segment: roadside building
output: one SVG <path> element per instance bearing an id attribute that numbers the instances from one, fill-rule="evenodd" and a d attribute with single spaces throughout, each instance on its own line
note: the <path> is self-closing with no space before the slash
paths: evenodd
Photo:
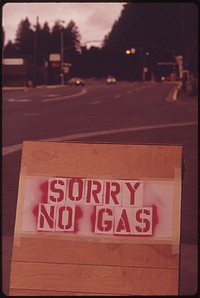
<path id="1" fill-rule="evenodd" d="M 6 58 L 4 60 L 3 58 L 2 73 L 2 78 L 3 86 L 10 87 L 20 87 L 27 86 L 28 82 L 28 71 L 27 66 L 23 58 Z"/>

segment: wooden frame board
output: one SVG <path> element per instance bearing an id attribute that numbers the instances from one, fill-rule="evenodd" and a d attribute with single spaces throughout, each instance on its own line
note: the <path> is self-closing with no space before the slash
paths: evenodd
<path id="1" fill-rule="evenodd" d="M 14 241 L 12 257 L 10 285 L 10 295 L 46 296 L 101 295 L 105 296 L 132 295 L 178 295 L 179 271 L 180 225 L 182 146 L 114 144 L 76 143 L 70 142 L 66 143 L 35 141 L 23 143 L 21 166 L 16 217 Z M 172 224 L 172 232 L 163 236 L 159 234 L 153 237 L 121 237 L 110 235 L 77 235 L 55 232 L 42 232 L 24 230 L 23 223 L 25 198 L 27 190 L 27 177 L 33 179 L 43 177 L 74 177 L 100 179 L 140 179 L 147 182 L 173 186 L 173 201 L 171 218 Z"/>

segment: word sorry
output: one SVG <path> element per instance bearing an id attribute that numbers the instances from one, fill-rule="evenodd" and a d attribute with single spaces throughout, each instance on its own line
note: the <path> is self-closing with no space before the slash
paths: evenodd
<path id="1" fill-rule="evenodd" d="M 153 211 L 151 207 L 143 207 L 143 182 L 136 180 L 104 180 L 76 178 L 48 178 L 48 185 L 47 202 L 39 204 L 38 212 L 37 231 L 58 231 L 86 233 L 124 235 L 152 235 L 152 221 Z"/>

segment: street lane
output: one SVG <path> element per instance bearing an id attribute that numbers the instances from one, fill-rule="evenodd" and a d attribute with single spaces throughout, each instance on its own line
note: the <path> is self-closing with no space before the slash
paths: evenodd
<path id="1" fill-rule="evenodd" d="M 139 127 L 151 125 L 163 125 L 180 122 L 195 122 L 197 118 L 194 117 L 182 107 L 174 106 L 165 101 L 167 96 L 174 86 L 173 84 L 143 83 L 135 83 L 121 82 L 114 86 L 106 85 L 104 81 L 96 84 L 92 83 L 81 89 L 75 87 L 57 88 L 53 92 L 57 96 L 52 96 L 52 89 L 46 90 L 32 90 L 27 92 L 31 101 L 27 102 L 16 102 L 21 95 L 17 93 L 15 102 L 9 102 L 9 97 L 15 94 L 6 94 L 4 98 L 3 111 L 3 147 L 20 144 L 25 140 L 37 140 L 53 138 L 59 138 L 63 136 L 82 133 L 86 133 L 133 127 Z M 43 102 L 44 98 L 51 100 Z M 87 92 L 82 91 L 86 88 Z M 65 95 L 66 99 L 62 99 Z"/>

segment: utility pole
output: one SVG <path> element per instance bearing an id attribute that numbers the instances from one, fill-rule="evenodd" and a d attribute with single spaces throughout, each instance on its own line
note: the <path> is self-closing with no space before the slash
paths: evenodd
<path id="1" fill-rule="evenodd" d="M 37 15 L 36 22 L 35 36 L 34 43 L 34 62 L 33 77 L 33 85 L 35 88 L 36 84 L 36 80 L 37 66 L 37 34 L 38 28 L 39 18 Z"/>
<path id="2" fill-rule="evenodd" d="M 140 80 L 143 81 L 145 80 L 144 75 L 144 58 L 143 47 L 140 47 L 140 53 L 139 51 L 140 59 Z"/>
<path id="3" fill-rule="evenodd" d="M 61 28 L 61 84 L 64 85 L 64 81 L 63 66 L 63 28 Z"/>
<path id="4" fill-rule="evenodd" d="M 61 47 L 61 54 L 60 52 L 61 58 L 61 70 L 60 74 L 61 78 L 61 85 L 64 85 L 64 75 L 63 71 L 64 59 L 64 43 L 63 28 L 61 24 L 61 41 L 60 39 Z M 60 23 L 65 24 L 65 21 L 63 20 L 61 20 Z"/>

